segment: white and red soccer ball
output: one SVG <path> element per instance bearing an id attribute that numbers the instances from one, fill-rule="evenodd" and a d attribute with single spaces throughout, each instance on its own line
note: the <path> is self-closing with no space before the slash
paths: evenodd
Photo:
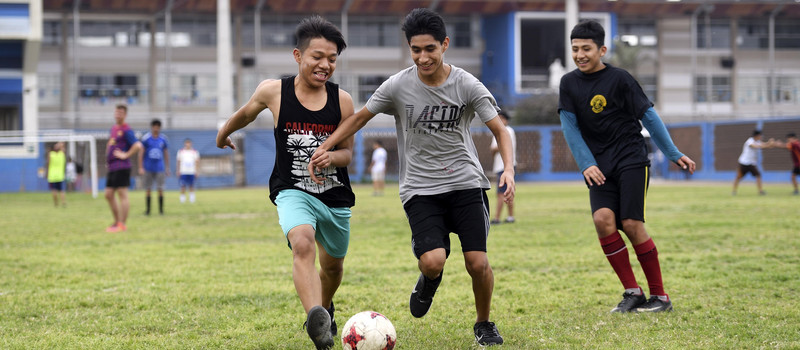
<path id="1" fill-rule="evenodd" d="M 392 323 L 383 315 L 377 312 L 371 311 L 364 311 L 356 314 L 349 319 L 342 330 L 342 334 L 341 339 L 344 350 L 392 350 L 396 343 L 396 332 Z"/>

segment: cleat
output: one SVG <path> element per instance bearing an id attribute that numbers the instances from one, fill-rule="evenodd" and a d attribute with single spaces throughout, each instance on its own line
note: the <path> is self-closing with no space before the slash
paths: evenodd
<path id="1" fill-rule="evenodd" d="M 503 338 L 499 333 L 494 323 L 488 321 L 485 321 L 474 324 L 474 330 L 475 338 L 478 343 L 483 346 L 490 345 L 496 345 L 503 344 Z"/>
<path id="2" fill-rule="evenodd" d="M 437 279 L 433 280 L 429 280 L 426 276 L 420 274 L 418 281 L 413 290 L 410 297 L 410 310 L 412 315 L 417 318 L 421 318 L 427 313 L 431 306 L 433 297 L 442 279 L 443 271 Z"/>
<path id="3" fill-rule="evenodd" d="M 328 314 L 329 312 L 331 323 L 330 330 L 331 334 L 334 339 L 337 337 L 338 329 L 335 321 L 335 317 L 334 315 L 335 311 L 335 307 L 333 301 L 331 301 L 331 305 L 329 309 L 327 309 Z"/>
<path id="4" fill-rule="evenodd" d="M 126 228 L 123 224 L 119 223 L 115 223 L 108 227 L 107 227 L 105 231 L 108 233 L 115 233 L 122 232 L 126 230 Z"/>
<path id="5" fill-rule="evenodd" d="M 505 219 L 506 224 L 507 223 L 515 223 L 515 218 L 512 216 L 510 216 Z"/>
<path id="6" fill-rule="evenodd" d="M 647 301 L 643 293 L 639 294 L 635 294 L 631 292 L 624 292 L 623 295 L 623 300 L 614 308 L 609 312 L 614 313 L 622 313 L 631 312 L 638 307 L 646 303 Z"/>
<path id="7" fill-rule="evenodd" d="M 316 347 L 317 350 L 325 350 L 333 348 L 334 342 L 330 332 L 331 324 L 331 318 L 327 311 L 322 306 L 316 305 L 309 312 L 304 326 L 310 338 Z"/>
<path id="8" fill-rule="evenodd" d="M 664 301 L 660 299 L 656 296 L 651 296 L 649 300 L 635 309 L 635 312 L 668 312 L 673 310 L 673 307 L 671 301 Z"/>
<path id="9" fill-rule="evenodd" d="M 497 219 L 492 219 L 490 222 L 491 225 L 497 225 L 501 223 L 501 221 Z"/>

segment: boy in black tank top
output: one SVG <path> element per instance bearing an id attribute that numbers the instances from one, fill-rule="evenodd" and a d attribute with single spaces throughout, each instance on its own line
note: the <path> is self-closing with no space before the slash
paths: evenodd
<path id="1" fill-rule="evenodd" d="M 355 113 L 351 96 L 329 80 L 335 69 L 338 56 L 346 46 L 343 36 L 335 26 L 317 15 L 302 20 L 296 31 L 297 47 L 292 51 L 298 66 L 298 75 L 280 80 L 266 80 L 261 82 L 248 102 L 231 116 L 219 132 L 216 139 L 218 148 L 236 148 L 229 135 L 251 123 L 263 109 L 269 108 L 274 117 L 276 152 L 275 163 L 270 179 L 270 200 L 277 206 L 279 221 L 293 254 L 293 277 L 296 290 L 307 316 L 304 326 L 317 349 L 328 349 L 333 347 L 337 331 L 334 316 L 333 297 L 341 282 L 343 271 L 343 262 L 349 243 L 349 227 L 350 209 L 355 202 L 346 167 L 352 159 L 353 137 L 336 144 L 315 175 L 326 179 L 320 184 L 311 181 L 307 168 L 312 153 L 338 126 L 343 120 Z M 317 243 L 322 249 L 318 251 L 321 271 L 317 272 L 315 265 Z"/>

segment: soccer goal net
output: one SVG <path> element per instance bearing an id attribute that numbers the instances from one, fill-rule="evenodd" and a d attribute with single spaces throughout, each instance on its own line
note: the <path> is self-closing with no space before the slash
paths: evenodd
<path id="1" fill-rule="evenodd" d="M 76 191 L 90 191 L 95 199 L 98 195 L 98 155 L 97 144 L 95 136 L 90 134 L 79 134 L 69 130 L 54 130 L 50 131 L 40 131 L 34 134 L 25 133 L 21 131 L 0 131 L 0 160 L 27 159 L 37 159 L 36 177 L 46 183 L 45 173 L 44 169 L 48 151 L 52 150 L 53 145 L 59 142 L 63 142 L 65 146 L 64 150 L 72 169 L 68 169 L 66 184 L 68 189 Z M 13 169 L 18 169 L 20 182 L 20 190 L 25 189 L 26 177 L 34 176 L 27 166 L 17 166 Z"/>

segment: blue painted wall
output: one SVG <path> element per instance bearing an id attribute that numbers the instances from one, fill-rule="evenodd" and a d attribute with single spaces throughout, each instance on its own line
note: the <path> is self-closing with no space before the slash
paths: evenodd
<path id="1" fill-rule="evenodd" d="M 493 16 L 486 16 L 482 18 L 482 36 L 486 45 L 486 49 L 482 55 L 481 80 L 493 95 L 501 106 L 514 105 L 519 96 L 514 93 L 515 60 L 514 51 L 514 13 L 509 13 Z"/>

